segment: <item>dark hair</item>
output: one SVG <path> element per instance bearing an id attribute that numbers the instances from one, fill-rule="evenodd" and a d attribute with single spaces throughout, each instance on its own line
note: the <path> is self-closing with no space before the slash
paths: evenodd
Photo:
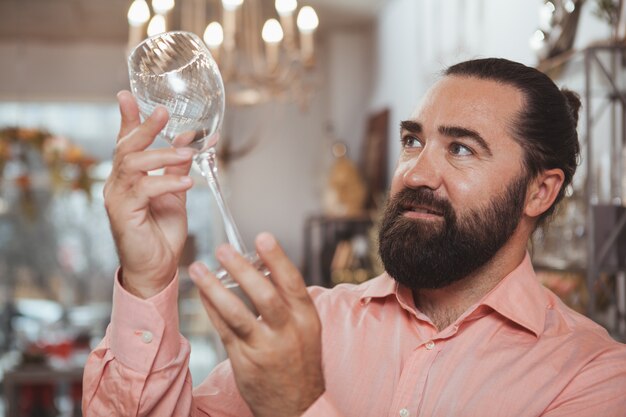
<path id="1" fill-rule="evenodd" d="M 581 104 L 579 95 L 567 89 L 560 90 L 548 76 L 536 69 L 516 62 L 498 58 L 469 60 L 452 66 L 443 72 L 447 76 L 463 76 L 496 81 L 513 86 L 524 94 L 524 104 L 512 127 L 512 136 L 524 149 L 524 164 L 528 178 L 533 178 L 544 170 L 559 168 L 564 172 L 564 182 L 552 206 L 538 218 L 537 225 L 541 224 L 554 212 L 555 208 L 564 196 L 566 189 L 571 182 L 578 164 L 580 148 L 577 131 L 578 115 Z"/>

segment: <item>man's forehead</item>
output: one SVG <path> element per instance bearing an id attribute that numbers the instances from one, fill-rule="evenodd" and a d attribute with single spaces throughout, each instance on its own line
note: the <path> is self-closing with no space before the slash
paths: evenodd
<path id="1" fill-rule="evenodd" d="M 411 115 L 410 120 L 423 124 L 430 123 L 438 123 L 442 125 L 464 125 L 476 129 L 493 128 L 509 126 L 517 116 L 523 105 L 523 93 L 513 86 L 492 80 L 455 76 L 446 76 L 435 83 L 426 93 Z"/>

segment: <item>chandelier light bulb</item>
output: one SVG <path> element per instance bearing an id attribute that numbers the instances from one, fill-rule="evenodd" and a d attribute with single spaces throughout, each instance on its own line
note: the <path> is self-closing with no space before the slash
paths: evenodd
<path id="1" fill-rule="evenodd" d="M 297 7 L 297 0 L 276 0 L 275 2 L 275 6 L 277 13 L 281 16 L 288 16 L 292 14 L 295 10 Z"/>
<path id="2" fill-rule="evenodd" d="M 529 42 L 530 47 L 534 50 L 537 51 L 541 50 L 544 47 L 546 38 L 545 33 L 541 30 L 536 30 L 530 39 Z"/>
<path id="3" fill-rule="evenodd" d="M 547 2 L 540 8 L 539 13 L 539 25 L 541 29 L 548 31 L 552 28 L 554 20 L 554 16 L 556 9 L 553 3 Z"/>
<path id="4" fill-rule="evenodd" d="M 152 7 L 155 12 L 155 13 L 159 14 L 164 15 L 174 8 L 175 2 L 174 0 L 152 0 Z"/>
<path id="5" fill-rule="evenodd" d="M 315 11 L 312 7 L 308 6 L 303 6 L 297 16 L 297 26 L 301 32 L 313 32 L 318 26 L 319 22 L 318 17 Z"/>
<path id="6" fill-rule="evenodd" d="M 225 10 L 229 10 L 230 11 L 235 10 L 240 6 L 242 5 L 243 1 L 244 0 L 222 0 L 222 4 Z"/>
<path id="7" fill-rule="evenodd" d="M 128 11 L 127 18 L 130 26 L 140 26 L 146 23 L 150 18 L 150 11 L 147 3 L 143 0 L 134 0 L 130 7 Z"/>
<path id="8" fill-rule="evenodd" d="M 147 32 L 148 36 L 153 36 L 166 31 L 166 25 L 164 16 L 157 14 L 153 16 L 148 25 Z"/>
<path id="9" fill-rule="evenodd" d="M 223 43 L 224 39 L 224 34 L 222 26 L 217 22 L 211 22 L 206 28 L 203 35 L 203 38 L 206 44 L 211 48 L 217 48 Z"/>
<path id="10" fill-rule="evenodd" d="M 262 31 L 262 37 L 265 42 L 270 43 L 279 43 L 283 38 L 283 31 L 281 26 L 279 22 L 275 19 L 270 19 L 265 22 Z"/>
<path id="11" fill-rule="evenodd" d="M 171 30 L 171 18 L 185 20 L 182 27 L 205 25 L 202 38 L 211 56 L 224 74 L 224 83 L 245 84 L 245 88 L 235 92 L 230 99 L 237 105 L 250 105 L 264 102 L 287 95 L 302 106 L 307 104 L 311 95 L 309 73 L 315 65 L 315 39 L 320 21 L 315 10 L 297 0 L 273 0 L 276 18 L 266 21 L 257 5 L 271 0 L 254 0 L 257 10 L 247 8 L 244 0 L 126 0 L 130 6 L 127 10 L 128 26 L 128 40 L 125 51 L 130 54 L 146 36 L 153 37 Z M 222 12 L 219 21 L 205 20 L 207 8 L 216 5 Z M 167 79 L 172 90 L 177 91 L 184 89 L 180 79 L 173 76 Z M 261 48 L 246 48 L 238 42 L 262 41 Z M 193 10 L 186 10 L 175 12 L 184 2 L 191 2 Z M 252 68 L 240 69 L 238 64 L 242 61 L 253 63 Z M 576 2 L 580 0 L 543 0 L 548 1 Z"/>

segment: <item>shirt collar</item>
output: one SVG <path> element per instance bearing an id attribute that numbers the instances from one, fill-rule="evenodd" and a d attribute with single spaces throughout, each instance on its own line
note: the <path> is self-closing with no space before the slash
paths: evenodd
<path id="1" fill-rule="evenodd" d="M 538 337 L 544 331 L 546 310 L 549 301 L 544 288 L 537 279 L 528 252 L 519 266 L 510 273 L 493 289 L 487 294 L 479 304 L 486 305 L 492 308 L 503 316 L 531 331 Z"/>
<path id="2" fill-rule="evenodd" d="M 364 285 L 366 286 L 365 290 L 360 297 L 360 301 L 363 303 L 368 303 L 371 299 L 384 298 L 393 294 L 397 294 L 399 284 L 394 279 L 385 272 L 384 271 L 381 275 L 368 281 Z"/>
<path id="3" fill-rule="evenodd" d="M 483 299 L 472 308 L 475 312 L 480 305 L 488 306 L 503 316 L 529 330 L 537 337 L 543 332 L 545 321 L 545 310 L 548 304 L 548 299 L 544 290 L 536 277 L 528 252 L 522 262 L 496 285 Z M 359 299 L 363 305 L 373 299 L 384 298 L 393 295 L 400 301 L 404 292 L 409 290 L 402 287 L 391 277 L 386 272 L 366 283 L 366 288 Z M 471 318 L 471 314 L 462 316 Z"/>

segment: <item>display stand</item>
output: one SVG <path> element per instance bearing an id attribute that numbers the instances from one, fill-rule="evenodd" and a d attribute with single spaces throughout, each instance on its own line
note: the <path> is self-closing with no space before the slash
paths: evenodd
<path id="1" fill-rule="evenodd" d="M 304 235 L 304 260 L 303 273 L 307 285 L 317 285 L 330 288 L 338 282 L 333 282 L 331 265 L 337 257 L 337 250 L 340 243 L 350 241 L 357 236 L 367 236 L 373 223 L 369 216 L 349 218 L 322 216 L 311 216 L 306 220 Z"/>
<path id="2" fill-rule="evenodd" d="M 588 227 L 587 240 L 588 244 L 587 287 L 590 296 L 587 313 L 591 319 L 600 320 L 597 309 L 597 299 L 600 292 L 607 296 L 614 307 L 616 316 L 611 331 L 616 338 L 626 340 L 626 216 L 624 188 L 624 148 L 626 141 L 626 96 L 620 77 L 624 77 L 624 69 L 626 62 L 626 44 L 609 44 L 589 47 L 584 50 L 584 67 L 585 83 L 584 87 L 586 134 L 586 155 L 585 159 L 587 171 L 586 194 L 588 198 Z M 607 205 L 600 202 L 598 186 L 599 180 L 596 170 L 597 163 L 594 150 L 594 138 L 599 135 L 597 122 L 602 114 L 610 110 L 609 136 L 611 161 L 610 182 L 610 201 Z M 614 280 L 607 281 L 600 279 L 603 273 L 614 275 Z M 603 99 L 596 108 L 594 99 L 601 90 Z"/>

